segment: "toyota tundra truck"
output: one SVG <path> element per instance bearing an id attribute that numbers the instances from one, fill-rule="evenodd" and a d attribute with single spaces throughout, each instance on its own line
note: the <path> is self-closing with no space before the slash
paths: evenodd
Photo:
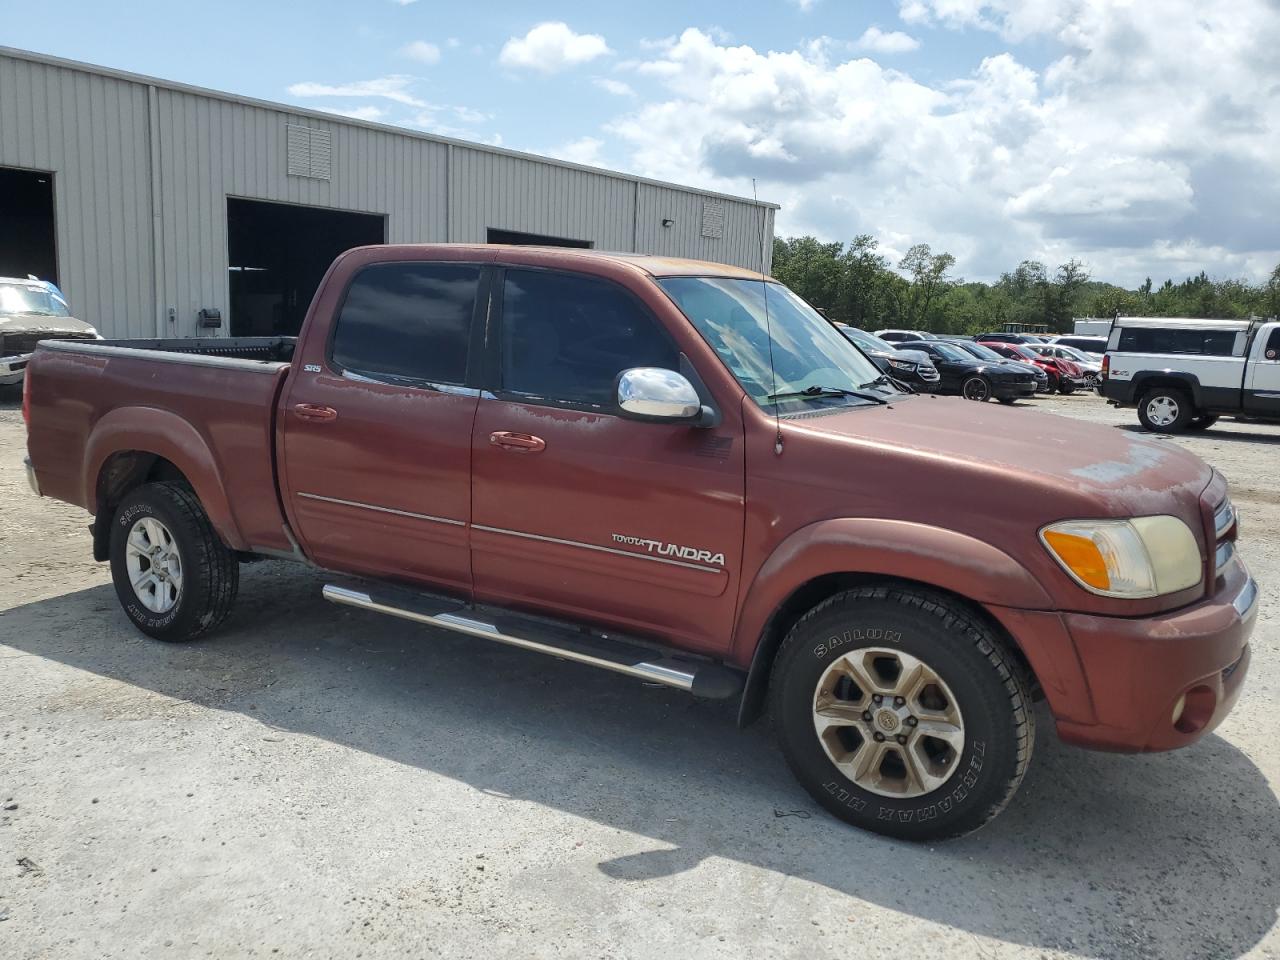
<path id="1" fill-rule="evenodd" d="M 578 250 L 466 245 L 391 245 L 348 250 L 328 269 L 297 338 L 59 341 L 39 345 L 25 379 L 29 479 L 36 493 L 83 507 L 92 515 L 92 556 L 108 563 L 123 612 L 145 635 L 186 642 L 215 629 L 231 611 L 243 562 L 263 557 L 299 561 L 323 572 L 326 600 L 734 702 L 743 724 L 770 710 L 787 760 L 804 788 L 834 816 L 871 831 L 919 841 L 957 836 L 982 826 L 1011 800 L 1031 760 L 1038 700 L 1064 741 L 1110 751 L 1158 751 L 1187 746 L 1214 729 L 1237 701 L 1248 667 L 1259 592 L 1236 549 L 1237 519 L 1223 477 L 1189 452 L 1136 435 L 1023 410 L 906 392 L 796 294 L 760 273 L 711 263 Z"/>

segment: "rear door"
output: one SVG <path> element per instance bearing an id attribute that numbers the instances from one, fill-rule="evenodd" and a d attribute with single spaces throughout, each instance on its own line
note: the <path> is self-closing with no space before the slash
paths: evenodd
<path id="1" fill-rule="evenodd" d="M 1246 376 L 1245 411 L 1270 416 L 1280 416 L 1280 324 L 1266 324 L 1260 330 L 1255 341 L 1256 345 L 1248 362 L 1248 372 Z"/>
<path id="2" fill-rule="evenodd" d="M 510 267 L 502 274 L 491 334 L 492 388 L 480 401 L 473 438 L 473 563 L 476 598 L 645 633 L 709 653 L 722 649 L 732 632 L 744 529 L 744 456 L 740 410 L 726 408 L 719 427 L 699 430 L 686 424 L 636 422 L 617 415 L 615 379 L 623 370 L 643 365 L 680 370 L 680 350 L 654 309 L 676 316 L 675 307 L 654 289 L 647 302 L 633 290 L 601 277 L 562 271 Z"/>
<path id="3" fill-rule="evenodd" d="M 374 262 L 356 270 L 337 308 L 327 344 L 309 339 L 281 406 L 281 485 L 291 524 L 310 556 L 319 564 L 336 570 L 409 580 L 464 594 L 470 590 L 469 546 L 471 432 L 479 394 L 475 384 L 480 366 L 485 267 L 475 262 Z"/>

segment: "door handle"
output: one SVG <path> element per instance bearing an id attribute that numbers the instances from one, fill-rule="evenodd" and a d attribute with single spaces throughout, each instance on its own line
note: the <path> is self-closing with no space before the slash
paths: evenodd
<path id="1" fill-rule="evenodd" d="M 545 440 L 532 435 L 502 431 L 490 433 L 489 443 L 502 447 L 520 452 L 539 452 L 545 449 Z"/>
<path id="2" fill-rule="evenodd" d="M 297 403 L 293 408 L 296 415 L 302 419 L 313 421 L 332 421 L 338 417 L 337 411 L 333 408 L 325 405 L 306 403 Z"/>

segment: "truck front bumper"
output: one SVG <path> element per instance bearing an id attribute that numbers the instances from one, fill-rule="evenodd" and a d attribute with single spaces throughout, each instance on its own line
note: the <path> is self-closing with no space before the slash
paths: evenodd
<path id="1" fill-rule="evenodd" d="M 1153 617 L 1121 618 L 1066 613 L 1061 618 L 1074 644 L 1088 689 L 1096 722 L 1088 723 L 1057 717 L 1058 735 L 1067 742 L 1096 749 L 1132 752 L 1169 750 L 1188 745 L 1214 730 L 1233 708 L 1239 696 L 1250 662 L 1249 639 L 1257 620 L 1258 586 L 1238 561 L 1212 597 L 1190 607 Z"/>
<path id="2" fill-rule="evenodd" d="M 32 357 L 32 354 L 0 356 L 0 385 L 10 385 L 22 382 L 25 375 L 25 369 Z"/>

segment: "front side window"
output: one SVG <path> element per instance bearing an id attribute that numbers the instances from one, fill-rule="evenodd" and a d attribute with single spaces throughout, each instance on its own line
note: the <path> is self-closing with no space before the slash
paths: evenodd
<path id="1" fill-rule="evenodd" d="M 632 367 L 657 367 L 678 371 L 678 352 L 655 317 L 636 298 L 612 282 L 586 276 L 545 271 L 508 269 L 505 276 L 501 326 L 501 389 L 540 400 L 599 408 L 612 408 L 616 402 L 616 376 Z"/>
<path id="2" fill-rule="evenodd" d="M 881 382 L 882 372 L 814 309 L 784 286 L 776 282 L 712 277 L 671 277 L 658 282 L 714 350 L 753 400 L 761 406 L 773 406 L 772 396 L 813 390 L 817 401 L 817 390 L 865 392 Z"/>
<path id="3" fill-rule="evenodd" d="M 364 376 L 402 381 L 456 384 L 465 383 L 473 314 L 479 285 L 480 266 L 450 263 L 405 262 L 372 265 L 360 271 L 353 279 L 337 319 L 331 351 L 332 360 L 339 367 Z"/>

